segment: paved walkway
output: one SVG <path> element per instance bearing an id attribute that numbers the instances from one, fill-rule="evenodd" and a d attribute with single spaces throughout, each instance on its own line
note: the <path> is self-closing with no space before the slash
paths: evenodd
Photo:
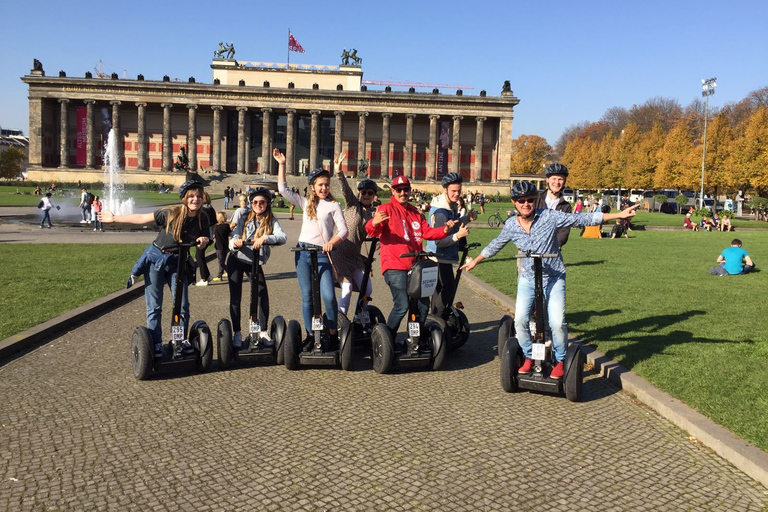
<path id="1" fill-rule="evenodd" d="M 146 321 L 141 297 L 0 365 L 0 510 L 557 510 L 663 510 L 762 511 L 768 504 L 766 489 L 593 371 L 586 375 L 583 403 L 572 403 L 561 397 L 529 393 L 507 394 L 500 388 L 495 326 L 503 312 L 464 285 L 459 294 L 474 328 L 469 344 L 449 357 L 443 372 L 403 371 L 390 375 L 374 374 L 368 361 L 360 372 L 316 368 L 292 372 L 277 366 L 244 367 L 201 374 L 171 374 L 142 383 L 132 379 L 129 350 L 132 329 Z M 267 267 L 273 314 L 300 319 L 300 305 L 291 252 L 276 248 Z M 219 319 L 228 315 L 228 291 L 225 283 L 191 289 L 192 319 L 205 319 L 214 330 Z M 62 227 L 62 236 L 71 242 L 87 236 L 116 240 L 153 238 L 150 233 L 78 233 L 78 227 Z M 387 311 L 392 300 L 377 271 L 373 301 Z M 0 240 L 34 238 L 36 227 L 11 229 L 4 225 Z M 296 240 L 300 221 L 281 220 L 292 242 Z M 58 236 L 56 229 L 44 232 L 47 237 Z"/>

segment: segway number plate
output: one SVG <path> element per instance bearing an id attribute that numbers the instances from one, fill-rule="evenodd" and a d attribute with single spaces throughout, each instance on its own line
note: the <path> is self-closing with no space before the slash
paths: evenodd
<path id="1" fill-rule="evenodd" d="M 257 320 L 256 322 L 250 321 L 249 324 L 250 333 L 260 333 L 261 331 L 260 324 Z"/>
<path id="2" fill-rule="evenodd" d="M 360 314 L 360 319 L 363 324 L 369 324 L 370 322 L 370 315 L 368 311 L 362 311 Z"/>
<path id="3" fill-rule="evenodd" d="M 540 360 L 545 360 L 546 354 L 545 344 L 541 343 L 532 343 L 532 359 L 542 361 Z"/>
<path id="4" fill-rule="evenodd" d="M 322 318 L 318 318 L 314 317 L 312 319 L 312 330 L 315 331 L 322 331 L 324 326 L 323 327 L 323 322 Z"/>
<path id="5" fill-rule="evenodd" d="M 413 337 L 418 336 L 420 336 L 420 324 L 417 322 L 408 322 L 408 326 L 409 336 Z"/>
<path id="6" fill-rule="evenodd" d="M 184 339 L 184 329 L 183 325 L 175 325 L 173 326 L 172 327 L 172 341 L 183 341 Z"/>

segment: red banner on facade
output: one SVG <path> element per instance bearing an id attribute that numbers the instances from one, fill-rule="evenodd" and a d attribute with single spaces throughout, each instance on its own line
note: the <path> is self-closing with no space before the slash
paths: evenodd
<path id="1" fill-rule="evenodd" d="M 87 153 L 86 149 L 87 147 L 87 107 L 77 107 L 76 110 L 77 119 L 76 128 L 76 165 L 86 165 Z"/>

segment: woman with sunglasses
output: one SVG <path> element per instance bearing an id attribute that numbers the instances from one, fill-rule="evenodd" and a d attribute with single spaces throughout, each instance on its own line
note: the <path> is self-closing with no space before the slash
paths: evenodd
<path id="1" fill-rule="evenodd" d="M 338 347 L 338 339 L 337 322 L 338 306 L 335 294 L 333 270 L 329 255 L 337 245 L 347 238 L 348 230 L 340 204 L 334 198 L 330 192 L 330 172 L 320 168 L 310 171 L 308 178 L 308 197 L 304 197 L 288 188 L 286 180 L 285 157 L 279 149 L 275 148 L 272 155 L 278 164 L 278 191 L 290 203 L 295 205 L 303 211 L 298 247 L 314 247 L 323 250 L 318 255 L 318 269 L 320 281 L 320 292 L 325 308 L 331 340 L 331 351 Z M 296 270 L 302 296 L 302 313 L 308 339 L 312 335 L 312 308 L 311 257 L 309 251 L 296 251 L 295 256 Z"/>
<path id="2" fill-rule="evenodd" d="M 338 304 L 338 310 L 347 316 L 351 299 L 353 284 L 359 290 L 362 283 L 365 265 L 365 259 L 361 254 L 361 249 L 366 236 L 365 223 L 371 219 L 376 209 L 372 204 L 378 188 L 377 184 L 369 179 L 363 179 L 357 184 L 358 194 L 355 195 L 341 169 L 341 165 L 345 157 L 342 152 L 334 162 L 335 166 L 335 174 L 339 181 L 346 206 L 343 211 L 349 233 L 348 238 L 337 245 L 332 252 L 333 261 L 336 266 L 341 282 L 341 292 Z M 372 293 L 372 284 L 369 278 L 364 294 L 369 298 Z"/>
<path id="3" fill-rule="evenodd" d="M 518 214 L 507 221 L 498 237 L 490 242 L 477 257 L 464 265 L 462 269 L 469 271 L 486 258 L 494 256 L 511 240 L 521 253 L 529 251 L 534 254 L 558 254 L 557 258 L 543 260 L 543 282 L 547 315 L 552 335 L 556 363 L 549 378 L 557 379 L 562 378 L 564 371 L 563 362 L 566 354 L 565 309 L 565 270 L 557 234 L 559 229 L 597 225 L 604 221 L 632 218 L 639 204 L 617 213 L 567 213 L 551 209 L 534 209 L 540 192 L 532 182 L 525 181 L 514 184 L 511 197 Z M 524 258 L 518 277 L 515 317 L 515 328 L 525 359 L 518 373 L 528 373 L 533 369 L 532 342 L 529 324 L 534 302 L 535 283 L 533 258 Z"/>
<path id="4" fill-rule="evenodd" d="M 271 209 L 272 193 L 264 187 L 258 187 L 250 192 L 249 199 L 251 209 L 247 216 L 240 217 L 231 235 L 229 242 L 230 254 L 226 263 L 230 296 L 230 313 L 234 335 L 232 341 L 233 346 L 239 349 L 242 345 L 241 312 L 242 285 L 244 272 L 251 272 L 255 248 L 260 250 L 259 275 L 254 277 L 254 282 L 257 278 L 260 286 L 258 320 L 261 327 L 260 337 L 262 346 L 269 347 L 274 343 L 267 330 L 269 314 L 269 298 L 263 268 L 270 256 L 270 245 L 285 245 L 287 238 Z M 244 244 L 249 241 L 253 243 L 251 247 Z"/>

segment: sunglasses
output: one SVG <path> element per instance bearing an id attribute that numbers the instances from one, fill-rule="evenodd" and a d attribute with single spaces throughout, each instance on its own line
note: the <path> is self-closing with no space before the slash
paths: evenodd
<path id="1" fill-rule="evenodd" d="M 362 191 L 361 192 L 361 196 L 373 196 L 374 194 L 374 192 L 370 190 L 364 190 Z"/>
<path id="2" fill-rule="evenodd" d="M 259 205 L 267 205 L 267 201 L 263 200 L 255 200 L 250 204 Z"/>
<path id="3" fill-rule="evenodd" d="M 401 193 L 399 194 L 406 193 L 410 193 L 411 189 L 411 187 L 401 187 L 397 188 L 393 188 L 393 190 L 397 193 Z"/>
<path id="4" fill-rule="evenodd" d="M 524 199 L 519 199 L 515 200 L 516 203 L 521 204 L 533 204 L 537 201 L 536 200 L 535 198 L 522 198 Z"/>

